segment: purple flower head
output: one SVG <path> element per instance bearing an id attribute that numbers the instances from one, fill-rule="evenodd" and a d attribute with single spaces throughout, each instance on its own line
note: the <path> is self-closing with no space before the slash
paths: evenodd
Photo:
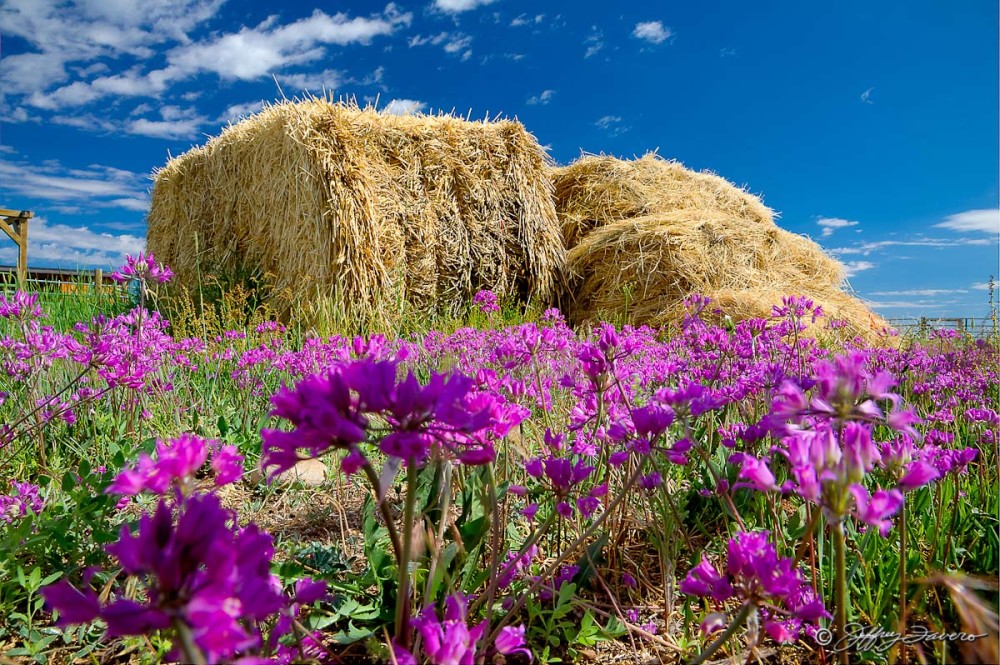
<path id="1" fill-rule="evenodd" d="M 133 279 L 144 281 L 155 281 L 163 283 L 168 281 L 173 277 L 173 273 L 167 266 L 157 263 L 152 252 L 144 255 L 142 251 L 136 256 L 126 256 L 126 264 L 111 274 L 112 278 L 119 283 L 127 282 Z"/>
<path id="2" fill-rule="evenodd" d="M 12 492 L 8 495 L 0 495 L 0 520 L 9 524 L 27 515 L 29 511 L 36 514 L 40 513 L 44 506 L 44 501 L 40 495 L 40 488 L 33 484 L 10 481 Z"/>
<path id="3" fill-rule="evenodd" d="M 211 466 L 216 473 L 215 483 L 219 486 L 223 486 L 237 481 L 243 476 L 243 468 L 242 464 L 244 457 L 238 453 L 236 446 L 227 444 L 219 447 L 214 452 L 212 457 Z"/>
<path id="4" fill-rule="evenodd" d="M 45 315 L 40 305 L 38 305 L 38 293 L 28 293 L 18 290 L 8 300 L 5 295 L 0 295 L 0 317 L 25 321 L 35 319 L 43 318 Z"/>
<path id="5" fill-rule="evenodd" d="M 488 290 L 481 290 L 476 293 L 473 298 L 473 303 L 478 306 L 480 311 L 487 314 L 500 311 L 497 295 L 492 291 Z"/>
<path id="6" fill-rule="evenodd" d="M 147 490 L 157 494 L 164 494 L 172 487 L 182 487 L 194 478 L 195 474 L 207 460 L 210 447 L 215 444 L 192 434 L 184 434 L 174 439 L 158 441 L 154 452 L 155 458 L 141 453 L 134 468 L 123 470 L 105 491 L 109 493 L 128 495 L 135 495 Z M 229 446 L 232 450 L 221 451 L 220 467 L 216 469 L 226 479 L 231 478 L 236 471 L 233 465 L 239 466 L 239 456 L 233 447 Z"/>
<path id="7" fill-rule="evenodd" d="M 118 542 L 107 547 L 127 574 L 143 579 L 146 585 L 145 603 L 120 598 L 101 607 L 92 591 L 77 592 L 62 581 L 42 591 L 51 607 L 59 611 L 67 622 L 84 622 L 101 617 L 107 624 L 109 637 L 142 634 L 164 629 L 179 622 L 186 625 L 198 647 L 212 663 L 228 661 L 235 655 L 261 645 L 257 624 L 282 610 L 288 603 L 269 569 L 274 551 L 270 535 L 262 534 L 253 524 L 240 530 L 213 494 L 199 494 L 188 499 L 179 507 L 177 517 L 162 498 L 155 513 L 141 517 L 137 533 L 133 534 L 124 525 Z M 296 590 L 306 599 L 316 599 L 316 588 L 308 586 Z"/>
<path id="8" fill-rule="evenodd" d="M 860 521 L 877 528 L 883 537 L 887 536 L 893 524 L 889 518 L 897 512 L 903 504 L 903 494 L 898 490 L 877 490 L 872 496 L 861 484 L 852 484 L 849 489 L 855 501 L 854 515 Z"/>

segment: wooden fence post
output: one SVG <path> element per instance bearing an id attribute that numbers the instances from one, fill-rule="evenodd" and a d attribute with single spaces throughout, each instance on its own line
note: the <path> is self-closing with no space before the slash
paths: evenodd
<path id="1" fill-rule="evenodd" d="M 25 282 L 27 278 L 28 221 L 33 217 L 33 212 L 23 210 L 19 211 L 0 208 L 0 229 L 10 237 L 18 246 L 17 272 L 18 280 L 23 288 Z"/>
<path id="2" fill-rule="evenodd" d="M 103 283 L 103 272 L 101 268 L 96 268 L 94 274 L 94 288 L 95 294 L 100 295 L 102 291 Z"/>

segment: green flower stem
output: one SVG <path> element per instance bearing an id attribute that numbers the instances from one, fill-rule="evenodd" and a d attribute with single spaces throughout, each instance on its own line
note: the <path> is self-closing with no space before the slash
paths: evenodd
<path id="1" fill-rule="evenodd" d="M 900 511 L 899 532 L 900 551 L 899 574 L 900 596 L 900 612 L 898 634 L 905 636 L 907 627 L 907 597 L 906 590 L 907 586 L 906 569 L 907 560 L 906 535 L 906 508 L 905 501 Z M 900 665 L 907 665 L 907 654 L 905 641 L 900 643 Z"/>
<path id="2" fill-rule="evenodd" d="M 607 519 L 630 494 L 631 490 L 641 476 L 645 465 L 644 458 L 639 463 L 632 475 L 627 479 L 620 492 L 599 517 L 593 522 L 589 528 L 572 543 L 552 562 L 545 569 L 531 585 L 520 595 L 518 599 L 489 635 L 485 644 L 492 644 L 509 618 L 516 616 L 516 614 L 525 604 L 529 595 L 539 588 L 543 582 L 549 578 L 562 563 L 566 561 L 575 550 L 595 534 Z"/>
<path id="3" fill-rule="evenodd" d="M 195 643 L 189 627 L 180 618 L 174 618 L 173 623 L 180 640 L 180 647 L 185 661 L 194 665 L 206 665 L 207 662 L 205 657 Z"/>
<path id="4" fill-rule="evenodd" d="M 835 634 L 837 644 L 846 644 L 847 604 L 848 600 L 847 585 L 846 550 L 843 516 L 838 516 L 831 524 L 834 549 L 834 572 Z M 838 657 L 841 665 L 849 665 L 849 649 L 845 648 L 839 652 Z"/>
<path id="5" fill-rule="evenodd" d="M 416 498 L 416 488 L 418 471 L 415 464 L 409 463 L 407 467 L 407 482 L 401 552 L 401 556 L 398 562 L 399 574 L 397 597 L 395 630 L 396 638 L 404 648 L 409 648 L 410 588 L 410 577 L 409 566 L 411 555 L 413 523 Z"/>

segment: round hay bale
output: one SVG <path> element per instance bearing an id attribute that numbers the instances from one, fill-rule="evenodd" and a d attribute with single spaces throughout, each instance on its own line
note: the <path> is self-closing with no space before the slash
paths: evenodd
<path id="1" fill-rule="evenodd" d="M 456 312 L 468 306 L 478 289 L 492 289 L 501 299 L 550 301 L 561 284 L 565 253 L 552 197 L 549 157 L 520 123 L 509 120 L 473 122 L 451 116 L 397 116 L 320 99 L 275 104 L 224 131 L 204 145 L 174 159 L 155 174 L 148 233 L 148 248 L 175 269 L 178 282 L 194 292 L 206 273 L 267 275 L 272 286 L 267 303 L 278 313 L 309 319 L 309 311 L 332 310 L 347 324 L 380 324 L 399 319 L 408 305 L 417 311 Z"/>
<path id="2" fill-rule="evenodd" d="M 835 289 L 822 289 L 808 293 L 796 293 L 793 288 L 772 287 L 756 289 L 725 289 L 706 294 L 711 300 L 705 311 L 729 317 L 735 321 L 753 318 L 771 319 L 772 315 L 772 306 L 782 306 L 782 298 L 792 295 L 804 295 L 822 308 L 823 315 L 814 322 L 809 318 L 802 322 L 808 325 L 803 334 L 811 337 L 842 342 L 860 337 L 868 344 L 879 345 L 891 345 L 895 339 L 890 324 L 874 312 L 861 300 Z"/>
<path id="3" fill-rule="evenodd" d="M 557 209 L 566 247 L 570 249 L 593 229 L 625 219 L 686 209 L 719 211 L 734 219 L 749 224 L 774 225 L 773 212 L 757 197 L 714 174 L 689 170 L 677 161 L 669 161 L 651 153 L 637 160 L 623 160 L 608 156 L 586 156 L 567 166 L 554 169 L 553 176 Z"/>
<path id="4" fill-rule="evenodd" d="M 709 294 L 726 289 L 740 290 L 767 288 L 777 283 L 793 294 L 835 289 L 842 275 L 842 267 L 812 243 L 772 225 L 744 223 L 718 210 L 681 210 L 622 220 L 594 230 L 567 254 L 569 289 L 563 307 L 571 323 L 595 322 L 604 318 L 619 319 L 632 324 L 664 325 L 683 316 L 682 299 L 693 294 Z"/>

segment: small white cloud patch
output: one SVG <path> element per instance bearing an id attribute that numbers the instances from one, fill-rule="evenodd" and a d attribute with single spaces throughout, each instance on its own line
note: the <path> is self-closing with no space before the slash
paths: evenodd
<path id="1" fill-rule="evenodd" d="M 536 96 L 533 96 L 526 101 L 527 104 L 532 105 L 545 105 L 550 103 L 557 92 L 554 90 L 548 89 Z"/>
<path id="2" fill-rule="evenodd" d="M 434 8 L 447 13 L 460 13 L 472 10 L 478 7 L 491 4 L 496 0 L 435 0 L 433 6 Z"/>
<path id="3" fill-rule="evenodd" d="M 845 276 L 848 278 L 852 277 L 863 271 L 869 270 L 875 268 L 877 264 L 867 261 L 850 261 L 845 263 Z"/>
<path id="4" fill-rule="evenodd" d="M 821 218 L 817 220 L 817 224 L 823 229 L 822 234 L 823 237 L 830 237 L 836 230 L 856 226 L 860 223 L 859 222 L 838 218 Z"/>
<path id="5" fill-rule="evenodd" d="M 664 26 L 661 21 L 637 22 L 633 32 L 633 37 L 655 44 L 660 44 L 674 35 L 673 31 L 668 27 Z"/>
<path id="6" fill-rule="evenodd" d="M 409 99 L 394 99 L 385 107 L 384 112 L 393 115 L 405 115 L 419 113 L 423 111 L 427 105 L 421 101 Z"/>
<path id="7" fill-rule="evenodd" d="M 874 86 L 864 91 L 860 96 L 860 101 L 866 104 L 873 105 L 874 101 L 871 100 L 871 96 L 874 90 Z"/>

